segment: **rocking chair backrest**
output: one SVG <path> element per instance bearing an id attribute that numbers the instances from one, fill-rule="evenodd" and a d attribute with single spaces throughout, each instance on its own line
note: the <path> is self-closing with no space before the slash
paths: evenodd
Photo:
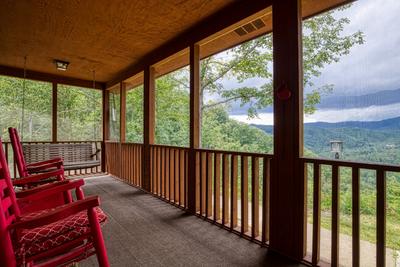
<path id="1" fill-rule="evenodd" d="M 20 215 L 20 211 L 16 200 L 16 196 L 12 184 L 10 174 L 6 160 L 2 142 L 0 137 L 0 252 L 0 262 L 5 264 L 5 266 L 15 266 L 15 257 L 12 244 L 11 238 L 11 234 L 9 229 L 9 225 L 13 223 Z"/>
<path id="2" fill-rule="evenodd" d="M 14 154 L 14 160 L 16 163 L 18 171 L 20 177 L 25 177 L 29 175 L 28 172 L 26 165 L 27 165 L 24 156 L 21 142 L 20 141 L 18 133 L 16 128 L 11 128 L 11 127 L 8 129 L 12 146 Z"/>

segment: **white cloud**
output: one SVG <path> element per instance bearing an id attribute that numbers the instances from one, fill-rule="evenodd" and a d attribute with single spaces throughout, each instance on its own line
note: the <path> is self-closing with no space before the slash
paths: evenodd
<path id="1" fill-rule="evenodd" d="M 335 85 L 334 94 L 340 94 L 353 95 L 362 94 L 384 90 L 396 89 L 400 88 L 400 52 L 399 48 L 400 44 L 400 33 L 399 29 L 400 25 L 400 0 L 359 0 L 353 4 L 350 8 L 342 12 L 338 12 L 336 16 L 349 18 L 351 22 L 346 28 L 345 33 L 348 34 L 360 30 L 364 33 L 366 43 L 353 47 L 350 54 L 342 57 L 340 63 L 334 63 L 325 67 L 322 71 L 322 75 L 314 80 L 316 85 L 331 84 Z"/>
<path id="2" fill-rule="evenodd" d="M 331 122 L 331 123 L 347 121 L 377 121 L 400 116 L 399 112 L 400 108 L 400 103 L 395 104 L 388 105 L 382 106 L 372 106 L 365 108 L 357 108 L 340 110 L 326 109 L 322 109 L 317 111 L 313 114 L 304 116 L 304 123 L 315 122 Z M 249 124 L 254 124 L 273 125 L 273 113 L 261 113 L 258 118 L 248 119 L 248 115 L 231 115 L 230 118 Z"/>

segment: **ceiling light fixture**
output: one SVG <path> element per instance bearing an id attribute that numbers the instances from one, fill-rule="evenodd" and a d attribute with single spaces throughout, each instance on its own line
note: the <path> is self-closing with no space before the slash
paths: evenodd
<path id="1" fill-rule="evenodd" d="M 69 62 L 64 61 L 55 59 L 54 62 L 54 63 L 56 66 L 57 70 L 66 71 L 68 67 L 69 63 Z"/>

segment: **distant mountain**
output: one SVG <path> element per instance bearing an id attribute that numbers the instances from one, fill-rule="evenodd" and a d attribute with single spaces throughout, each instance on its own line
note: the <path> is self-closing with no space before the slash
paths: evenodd
<path id="1" fill-rule="evenodd" d="M 350 121 L 334 123 L 321 122 L 309 123 L 305 123 L 305 127 L 316 127 L 329 129 L 336 128 L 358 128 L 376 130 L 385 130 L 390 129 L 399 130 L 400 128 L 400 117 L 395 117 L 397 118 L 393 118 L 379 121 Z"/>
<path id="2" fill-rule="evenodd" d="M 350 121 L 334 123 L 322 122 L 305 123 L 304 126 L 305 130 L 314 128 L 329 129 L 355 128 L 363 129 L 376 130 L 389 130 L 387 129 L 396 130 L 400 130 L 400 117 L 393 118 L 379 121 Z M 264 125 L 252 124 L 250 125 L 263 130 L 264 131 L 271 134 L 273 131 L 273 126 L 269 125 Z"/>
<path id="3" fill-rule="evenodd" d="M 321 103 L 317 105 L 317 109 L 341 109 L 360 108 L 374 106 L 380 106 L 393 104 L 400 103 L 400 89 L 395 90 L 389 90 L 381 91 L 374 93 L 356 96 L 335 96 L 334 93 L 331 95 L 322 97 Z M 231 104 L 231 108 L 230 115 L 240 115 L 247 114 L 247 112 L 249 105 L 242 106 L 236 102 Z M 272 112 L 272 106 L 258 111 L 260 113 L 268 113 Z"/>
<path id="4" fill-rule="evenodd" d="M 395 118 L 379 121 L 364 122 L 358 121 L 354 121 L 335 123 L 318 122 L 314 123 L 305 123 L 304 128 L 304 143 L 306 148 L 318 156 L 327 157 L 332 157 L 330 150 L 330 140 L 342 140 L 344 149 L 341 158 L 345 159 L 365 161 L 380 162 L 399 164 L 400 160 L 400 117 Z M 273 134 L 273 126 L 263 125 L 255 125 L 251 125 L 258 128 L 269 134 Z"/>

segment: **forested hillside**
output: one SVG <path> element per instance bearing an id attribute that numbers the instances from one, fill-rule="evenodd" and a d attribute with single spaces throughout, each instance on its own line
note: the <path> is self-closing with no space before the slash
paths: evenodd
<path id="1" fill-rule="evenodd" d="M 333 158 L 330 148 L 330 141 L 335 140 L 339 140 L 343 142 L 343 152 L 340 159 L 348 160 L 378 162 L 396 164 L 400 164 L 400 117 L 385 120 L 369 122 L 352 121 L 336 123 L 329 123 L 321 122 L 304 124 L 304 144 L 307 149 L 313 152 L 316 156 L 328 158 Z M 273 130 L 272 126 L 262 125 L 252 125 L 262 130 L 271 135 Z"/>

